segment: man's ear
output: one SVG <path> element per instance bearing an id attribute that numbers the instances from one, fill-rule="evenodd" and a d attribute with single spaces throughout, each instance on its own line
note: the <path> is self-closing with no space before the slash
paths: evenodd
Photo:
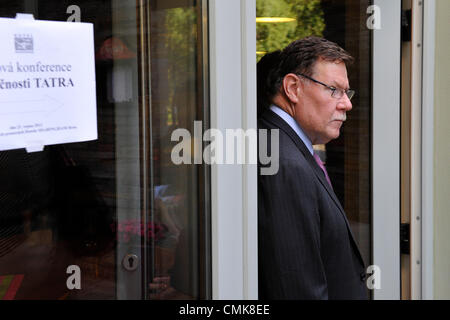
<path id="1" fill-rule="evenodd" d="M 290 73 L 283 78 L 283 89 L 286 96 L 289 100 L 289 101 L 293 103 L 297 103 L 300 95 L 301 87 L 301 82 L 296 74 Z"/>

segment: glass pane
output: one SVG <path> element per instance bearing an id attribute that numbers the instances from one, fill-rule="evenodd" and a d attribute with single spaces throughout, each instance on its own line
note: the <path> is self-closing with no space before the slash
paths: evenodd
<path id="1" fill-rule="evenodd" d="M 265 53 L 284 48 L 287 44 L 297 39 L 311 35 L 320 36 L 336 43 L 348 51 L 355 59 L 355 63 L 347 69 L 351 88 L 356 90 L 356 94 L 352 100 L 353 109 L 348 114 L 347 122 L 342 127 L 340 137 L 326 145 L 319 145 L 313 146 L 326 165 L 334 190 L 345 210 L 354 235 L 366 265 L 370 265 L 372 260 L 371 245 L 371 178 L 370 174 L 371 162 L 371 126 L 371 110 L 372 106 L 371 87 L 371 31 L 367 28 L 366 23 L 368 16 L 366 12 L 372 1 L 368 0 L 257 0 L 257 17 L 283 17 L 292 19 L 278 22 L 263 22 L 257 23 L 257 56 L 259 60 Z"/>
<path id="2" fill-rule="evenodd" d="M 151 28 L 150 45 L 151 77 L 152 157 L 155 213 L 152 218 L 155 222 L 166 226 L 166 237 L 155 241 L 153 247 L 153 274 L 149 275 L 153 280 L 152 284 L 156 289 L 158 281 L 169 282 L 169 289 L 161 292 L 151 290 L 150 299 L 194 299 L 206 297 L 201 272 L 205 259 L 200 255 L 199 246 L 205 241 L 199 236 L 203 222 L 201 212 L 205 209 L 202 204 L 202 182 L 204 176 L 202 166 L 191 164 L 175 165 L 171 159 L 172 148 L 179 142 L 171 142 L 171 133 L 180 127 L 194 134 L 194 121 L 204 120 L 202 83 L 203 79 L 203 64 L 198 64 L 204 49 L 201 42 L 202 31 L 201 27 L 202 11 L 197 1 L 162 1 L 152 0 L 151 5 Z M 199 141 L 192 140 L 187 144 L 191 146 Z"/>
<path id="3" fill-rule="evenodd" d="M 17 12 L 34 14 L 36 19 L 66 21 L 74 12 L 67 13 L 69 5 L 77 5 L 82 22 L 94 23 L 97 99 L 98 140 L 88 142 L 46 146 L 43 152 L 28 153 L 24 150 L 0 151 L 0 285 L 13 299 L 167 299 L 178 298 L 195 299 L 207 297 L 209 291 L 206 236 L 207 195 L 203 191 L 209 186 L 203 166 L 174 166 L 170 158 L 172 130 L 177 127 L 191 128 L 194 120 L 203 120 L 206 60 L 204 53 L 204 10 L 202 1 L 140 1 L 130 0 L 36 1 L 11 1 L 0 7 L 0 17 L 14 17 Z M 67 267 L 77 265 L 81 271 L 81 289 L 69 290 Z M 136 267 L 135 271 L 127 271 L 126 267 Z"/>
<path id="4" fill-rule="evenodd" d="M 348 51 L 355 59 L 354 65 L 349 67 L 348 73 L 350 86 L 356 90 L 356 94 L 352 101 L 353 108 L 348 114 L 348 119 L 342 129 L 339 139 L 329 142 L 326 147 L 326 159 L 328 172 L 335 188 L 336 193 L 344 208 L 350 223 L 354 235 L 366 265 L 372 264 L 371 243 L 371 152 L 371 111 L 372 105 L 371 68 L 372 62 L 371 31 L 366 27 L 367 13 L 367 8 L 371 5 L 371 1 L 349 0 L 343 1 L 323 0 L 322 4 L 326 26 L 324 33 L 324 37 L 337 43 Z"/>

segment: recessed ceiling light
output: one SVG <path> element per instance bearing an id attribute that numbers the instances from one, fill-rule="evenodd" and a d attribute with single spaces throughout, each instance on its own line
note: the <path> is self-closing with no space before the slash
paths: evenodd
<path id="1" fill-rule="evenodd" d="M 256 20 L 257 23 L 280 23 L 293 22 L 297 20 L 295 18 L 279 17 L 257 17 Z"/>

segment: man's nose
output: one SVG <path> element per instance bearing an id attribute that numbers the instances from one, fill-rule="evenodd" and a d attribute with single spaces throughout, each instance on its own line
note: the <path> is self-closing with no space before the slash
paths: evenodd
<path id="1" fill-rule="evenodd" d="M 342 98 L 340 100 L 338 104 L 338 108 L 346 111 L 350 111 L 352 108 L 352 104 L 350 100 L 346 94 L 344 94 Z"/>

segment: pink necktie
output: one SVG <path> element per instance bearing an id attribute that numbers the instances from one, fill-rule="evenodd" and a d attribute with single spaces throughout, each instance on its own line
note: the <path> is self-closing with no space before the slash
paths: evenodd
<path id="1" fill-rule="evenodd" d="M 332 185 L 326 169 L 321 160 L 319 156 L 315 153 L 313 154 L 314 158 L 324 173 L 325 175 L 325 177 L 330 186 L 332 187 Z"/>

